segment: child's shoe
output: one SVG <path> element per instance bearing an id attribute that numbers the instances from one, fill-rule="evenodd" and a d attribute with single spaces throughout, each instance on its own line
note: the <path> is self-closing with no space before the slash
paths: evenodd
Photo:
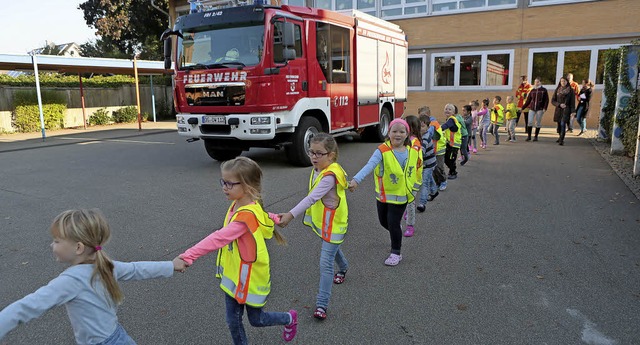
<path id="1" fill-rule="evenodd" d="M 444 191 L 447 187 L 447 182 L 445 181 L 443 182 L 442 182 L 439 188 L 439 191 Z"/>
<path id="2" fill-rule="evenodd" d="M 416 209 L 417 209 L 417 211 L 421 213 L 425 211 L 426 209 L 426 205 L 422 204 L 419 204 Z"/>
<path id="3" fill-rule="evenodd" d="M 326 319 L 327 315 L 326 314 L 326 309 L 322 307 L 317 307 L 314 312 L 313 316 L 317 319 L 322 320 Z"/>
<path id="4" fill-rule="evenodd" d="M 435 194 L 430 194 L 427 198 L 428 201 L 432 201 L 439 195 L 439 191 L 436 191 Z"/>
<path id="5" fill-rule="evenodd" d="M 473 149 L 473 153 L 477 153 L 477 148 L 474 147 Z"/>
<path id="6" fill-rule="evenodd" d="M 293 321 L 290 324 L 285 326 L 283 332 L 282 337 L 285 342 L 289 342 L 295 338 L 297 331 L 297 327 L 298 321 L 297 314 L 296 310 L 290 310 L 289 312 Z"/>
<path id="7" fill-rule="evenodd" d="M 395 266 L 399 264 L 399 263 L 402 259 L 402 255 L 395 254 L 391 253 L 384 263 L 388 266 Z"/>
<path id="8" fill-rule="evenodd" d="M 411 225 L 407 225 L 406 230 L 404 233 L 404 236 L 407 237 L 412 237 L 414 234 L 414 226 Z"/>

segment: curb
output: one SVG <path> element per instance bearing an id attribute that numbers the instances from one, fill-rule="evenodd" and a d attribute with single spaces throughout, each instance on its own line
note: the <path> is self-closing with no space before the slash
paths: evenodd
<path id="1" fill-rule="evenodd" d="M 640 201 L 640 177 L 632 177 L 633 171 L 629 172 L 626 168 L 614 162 L 615 158 L 606 152 L 601 150 L 600 143 L 595 137 L 588 138 L 594 148 L 607 163 L 629 189 L 634 196 Z M 621 156 L 620 159 L 627 159 Z"/>
<path id="2" fill-rule="evenodd" d="M 145 132 L 134 134 L 130 134 L 126 135 L 95 139 L 82 139 L 77 141 L 67 142 L 53 143 L 48 145 L 27 147 L 14 148 L 3 150 L 0 149 L 0 153 L 14 152 L 46 148 L 50 147 L 54 147 L 72 145 L 83 143 L 105 141 L 115 139 L 121 139 L 138 137 L 145 136 L 168 133 L 175 132 L 177 131 L 174 129 L 159 129 L 157 130 L 151 129 L 146 130 L 155 132 Z"/>

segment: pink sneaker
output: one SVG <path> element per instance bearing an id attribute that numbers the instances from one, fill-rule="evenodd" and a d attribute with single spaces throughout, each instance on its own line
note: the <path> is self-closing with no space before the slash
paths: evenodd
<path id="1" fill-rule="evenodd" d="M 289 312 L 293 321 L 290 324 L 285 326 L 283 332 L 282 337 L 285 342 L 289 342 L 293 340 L 295 338 L 297 331 L 297 314 L 296 310 L 290 310 Z"/>
<path id="2" fill-rule="evenodd" d="M 414 234 L 414 226 L 411 225 L 407 225 L 406 230 L 404 233 L 404 236 L 407 237 L 412 237 Z"/>
<path id="3" fill-rule="evenodd" d="M 477 153 L 477 150 L 474 146 L 473 151 L 473 153 Z"/>

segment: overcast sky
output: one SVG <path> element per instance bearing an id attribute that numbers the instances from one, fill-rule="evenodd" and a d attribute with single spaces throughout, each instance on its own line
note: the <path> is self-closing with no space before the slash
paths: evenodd
<path id="1" fill-rule="evenodd" d="M 95 30 L 89 28 L 84 20 L 83 13 L 77 5 L 85 1 L 75 0 L 0 0 L 0 23 L 2 23 L 2 31 L 0 35 L 0 54 L 24 54 L 33 49 L 43 47 L 46 41 L 54 42 L 58 44 L 74 42 L 81 44 L 89 40 L 95 39 Z"/>

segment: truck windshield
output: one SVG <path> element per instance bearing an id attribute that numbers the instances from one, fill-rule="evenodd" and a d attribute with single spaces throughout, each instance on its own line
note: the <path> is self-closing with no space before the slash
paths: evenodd
<path id="1" fill-rule="evenodd" d="M 178 47 L 179 69 L 184 70 L 191 70 L 213 68 L 233 68 L 257 65 L 262 58 L 264 43 L 264 25 L 252 25 L 250 26 L 242 26 L 208 29 L 204 30 L 192 29 L 182 31 L 183 38 L 178 38 Z"/>

